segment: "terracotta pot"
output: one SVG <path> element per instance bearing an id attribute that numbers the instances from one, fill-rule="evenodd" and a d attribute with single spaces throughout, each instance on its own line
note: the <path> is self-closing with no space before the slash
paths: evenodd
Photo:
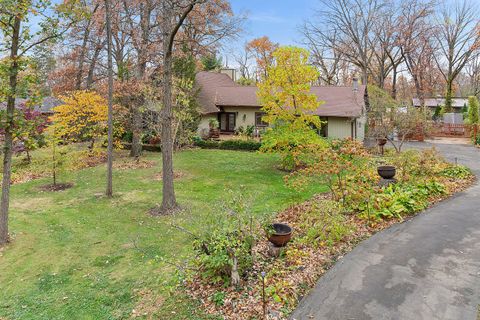
<path id="1" fill-rule="evenodd" d="M 391 179 L 395 176 L 396 172 L 396 168 L 394 166 L 386 165 L 384 166 L 379 166 L 377 169 L 378 174 L 384 179 Z"/>
<path id="2" fill-rule="evenodd" d="M 379 138 L 381 139 L 377 139 L 377 142 L 379 146 L 383 146 L 387 143 L 387 139 L 383 138 Z"/>
<path id="3" fill-rule="evenodd" d="M 293 230 L 291 227 L 286 224 L 279 223 L 275 223 L 270 226 L 273 232 L 268 235 L 268 239 L 274 246 L 279 247 L 284 247 L 291 239 Z"/>

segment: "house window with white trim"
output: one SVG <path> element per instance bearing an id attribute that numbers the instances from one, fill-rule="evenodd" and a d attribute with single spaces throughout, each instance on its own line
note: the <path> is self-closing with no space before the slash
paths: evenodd
<path id="1" fill-rule="evenodd" d="M 268 125 L 268 123 L 263 120 L 263 117 L 266 115 L 265 112 L 255 112 L 255 126 L 258 127 L 267 127 Z"/>

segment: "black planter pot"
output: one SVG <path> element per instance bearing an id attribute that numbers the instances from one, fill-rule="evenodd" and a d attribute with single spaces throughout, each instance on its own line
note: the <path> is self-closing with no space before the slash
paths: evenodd
<path id="1" fill-rule="evenodd" d="M 379 166 L 377 169 L 378 174 L 384 179 L 391 179 L 395 176 L 396 172 L 396 168 L 394 166 L 386 165 L 384 166 Z"/>
<path id="2" fill-rule="evenodd" d="M 279 223 L 275 223 L 270 226 L 270 232 L 268 235 L 268 239 L 274 246 L 279 247 L 283 247 L 291 240 L 293 229 L 289 226 L 286 224 Z"/>

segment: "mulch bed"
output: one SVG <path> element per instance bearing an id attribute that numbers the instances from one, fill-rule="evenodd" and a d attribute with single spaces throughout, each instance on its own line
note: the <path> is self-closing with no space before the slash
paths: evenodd
<path id="1" fill-rule="evenodd" d="M 369 223 L 353 214 L 347 216 L 347 224 L 353 227 L 353 232 L 331 246 L 323 245 L 316 245 L 294 242 L 289 243 L 286 248 L 288 254 L 281 258 L 271 258 L 268 253 L 269 249 L 269 242 L 265 239 L 260 240 L 254 247 L 255 261 L 253 269 L 249 274 L 248 279 L 242 281 L 241 288 L 230 287 L 226 288 L 221 284 L 210 284 L 197 275 L 186 283 L 186 291 L 191 297 L 200 301 L 203 309 L 207 314 L 218 315 L 228 320 L 264 319 L 263 312 L 261 272 L 266 272 L 265 287 L 275 288 L 275 293 L 281 299 L 269 297 L 266 300 L 266 307 L 268 314 L 268 319 L 287 319 L 287 315 L 295 308 L 301 298 L 315 285 L 318 280 L 337 260 L 350 251 L 360 242 L 376 233 L 404 220 L 398 219 L 381 220 Z M 324 200 L 327 195 L 319 195 L 308 201 L 285 210 L 277 216 L 277 221 L 287 223 L 299 232 L 301 227 L 301 213 L 307 211 L 315 202 Z M 449 180 L 444 181 L 449 195 L 464 190 L 474 183 L 475 177 L 470 179 L 457 181 Z M 220 292 L 224 294 L 223 304 L 215 304 L 211 297 Z M 432 205 L 447 197 L 431 199 Z"/>
<path id="2" fill-rule="evenodd" d="M 129 158 L 130 159 L 122 159 L 117 161 L 119 162 L 114 162 L 113 164 L 113 168 L 120 170 L 141 169 L 146 169 L 151 168 L 155 166 L 155 161 L 148 160 L 142 159 L 137 159 L 137 160 Z"/>
<path id="3" fill-rule="evenodd" d="M 70 188 L 73 187 L 73 183 L 59 183 L 55 184 L 51 184 L 40 186 L 39 189 L 43 191 L 52 192 L 62 191 Z"/>
<path id="4" fill-rule="evenodd" d="M 179 179 L 180 179 L 186 176 L 186 173 L 184 172 L 175 170 L 174 173 L 174 180 Z M 163 179 L 162 172 L 161 172 L 154 175 L 154 180 L 158 181 L 162 181 Z"/>

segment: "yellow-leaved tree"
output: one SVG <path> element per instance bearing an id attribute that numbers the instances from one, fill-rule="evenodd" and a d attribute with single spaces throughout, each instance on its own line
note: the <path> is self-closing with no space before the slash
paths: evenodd
<path id="1" fill-rule="evenodd" d="M 263 137 L 262 152 L 275 152 L 281 154 L 283 167 L 290 170 L 294 169 L 303 162 L 308 161 L 308 154 L 326 146 L 326 142 L 318 135 L 318 131 L 321 127 L 320 117 L 314 114 L 321 104 L 316 95 L 311 92 L 311 84 L 318 79 L 318 71 L 308 63 L 309 54 L 307 50 L 296 47 L 280 47 L 273 54 L 273 63 L 267 67 L 267 76 L 259 82 L 257 95 L 265 113 L 263 120 L 271 125 Z"/>
<path id="2" fill-rule="evenodd" d="M 108 108 L 106 100 L 94 91 L 85 91 L 75 91 L 70 94 L 59 97 L 65 103 L 54 108 L 53 124 L 55 127 L 55 134 L 64 140 L 70 142 L 79 142 L 90 141 L 89 149 L 92 151 L 97 140 L 106 137 L 106 130 L 108 115 Z"/>

